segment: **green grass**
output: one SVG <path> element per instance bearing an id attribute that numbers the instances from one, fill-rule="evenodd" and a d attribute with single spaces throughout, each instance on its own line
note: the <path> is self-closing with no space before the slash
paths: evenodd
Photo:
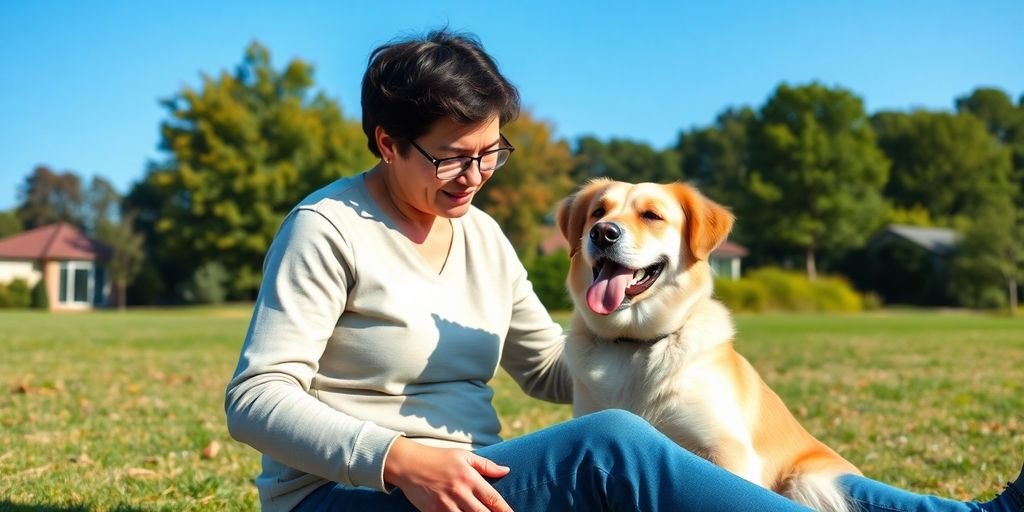
<path id="1" fill-rule="evenodd" d="M 229 510 L 258 508 L 252 480 L 259 470 L 258 454 L 228 437 L 222 413 L 223 389 L 232 372 L 247 325 L 249 306 L 221 308 L 58 314 L 0 311 L 0 509 L 18 510 Z M 1024 321 L 977 315 L 916 312 L 881 312 L 861 315 L 774 315 L 738 316 L 738 346 L 808 428 L 875 478 L 917 491 L 962 498 L 993 496 L 1024 462 Z M 495 400 L 508 438 L 570 417 L 569 408 L 528 400 L 504 374 L 495 383 Z M 221 447 L 212 458 L 202 453 L 213 442 Z"/>

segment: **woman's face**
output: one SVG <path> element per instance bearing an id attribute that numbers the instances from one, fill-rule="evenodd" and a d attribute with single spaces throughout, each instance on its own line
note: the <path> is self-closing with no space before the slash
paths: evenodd
<path id="1" fill-rule="evenodd" d="M 410 146 L 404 156 L 394 151 L 387 151 L 393 156 L 390 166 L 394 172 L 391 193 L 394 199 L 421 214 L 452 218 L 460 217 L 468 212 L 472 199 L 495 171 L 481 172 L 476 162 L 472 163 L 467 171 L 456 178 L 445 181 L 436 178 L 435 165 L 415 148 Z M 479 124 L 471 125 L 458 124 L 448 119 L 436 121 L 427 133 L 413 141 L 424 151 L 435 159 L 440 159 L 459 156 L 477 156 L 484 152 L 501 146 L 499 118 L 495 116 Z"/>

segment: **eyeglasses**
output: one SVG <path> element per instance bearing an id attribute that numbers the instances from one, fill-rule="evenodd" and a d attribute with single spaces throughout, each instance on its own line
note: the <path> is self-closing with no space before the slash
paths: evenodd
<path id="1" fill-rule="evenodd" d="M 467 172 L 474 161 L 478 164 L 480 172 L 492 172 L 503 166 L 508 160 L 510 155 L 515 149 L 503 135 L 499 134 L 501 143 L 505 146 L 481 153 L 478 157 L 460 156 L 438 159 L 429 154 L 414 141 L 410 140 L 411 145 L 416 149 L 435 166 L 435 175 L 440 180 L 447 181 L 455 179 Z"/>

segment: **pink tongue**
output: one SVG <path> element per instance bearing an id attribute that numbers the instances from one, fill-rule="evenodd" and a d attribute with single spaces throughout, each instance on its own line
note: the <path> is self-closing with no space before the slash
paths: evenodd
<path id="1" fill-rule="evenodd" d="M 634 270 L 607 261 L 594 282 L 589 288 L 586 295 L 588 305 L 593 312 L 603 315 L 609 314 L 617 309 L 625 298 L 625 291 L 634 273 Z"/>

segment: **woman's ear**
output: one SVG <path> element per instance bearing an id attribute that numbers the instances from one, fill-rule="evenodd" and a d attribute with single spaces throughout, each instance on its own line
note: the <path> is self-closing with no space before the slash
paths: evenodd
<path id="1" fill-rule="evenodd" d="M 377 148 L 381 155 L 381 157 L 385 162 L 389 163 L 395 159 L 397 154 L 397 145 L 395 139 L 388 134 L 379 124 L 374 130 L 374 135 Z"/>
<path id="2" fill-rule="evenodd" d="M 712 251 L 725 241 L 728 236 L 734 221 L 734 216 L 724 207 L 705 197 L 696 189 L 688 185 L 679 183 L 674 185 L 675 191 L 686 217 L 685 227 L 687 231 L 684 238 L 687 242 L 691 254 L 698 260 L 707 260 Z"/>

